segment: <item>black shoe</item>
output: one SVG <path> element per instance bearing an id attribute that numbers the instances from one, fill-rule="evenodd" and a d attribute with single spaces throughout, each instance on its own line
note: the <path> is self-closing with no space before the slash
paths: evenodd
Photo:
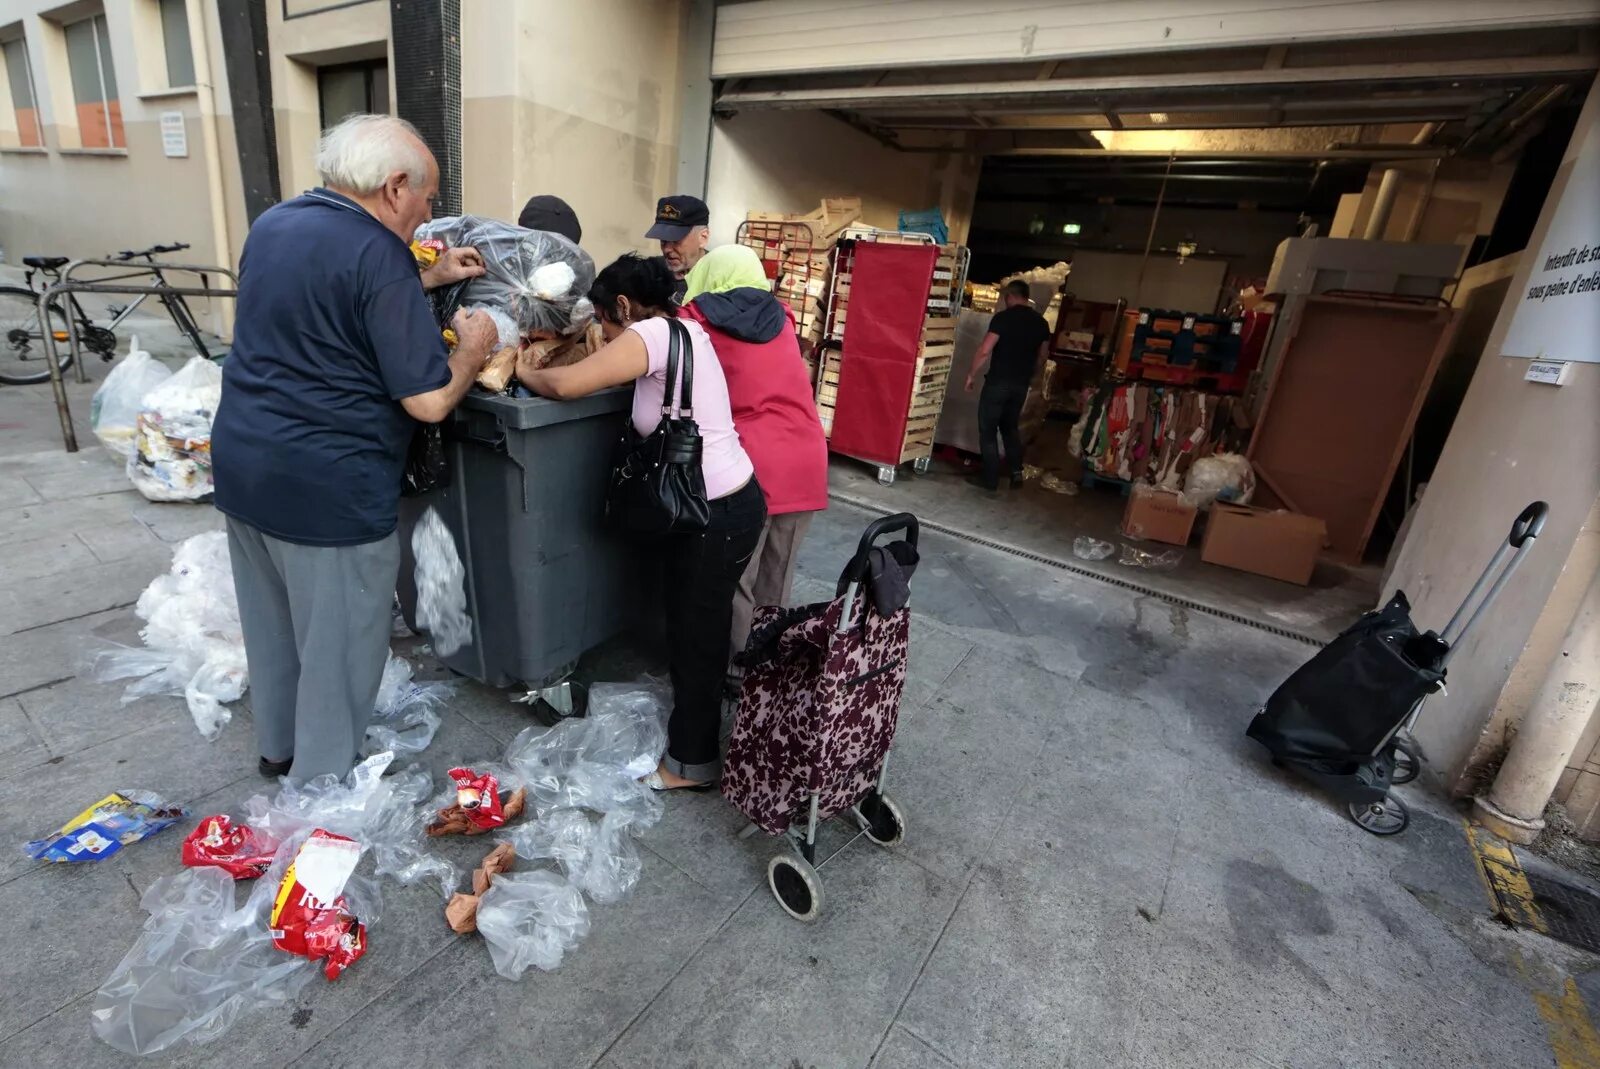
<path id="1" fill-rule="evenodd" d="M 264 757 L 260 757 L 258 767 L 259 771 L 262 776 L 275 779 L 287 775 L 292 767 L 293 758 L 281 761 L 272 761 Z"/>
<path id="2" fill-rule="evenodd" d="M 1010 486 L 1012 490 L 1021 489 L 1025 484 L 1025 477 L 1021 474 L 1013 474 L 1010 478 Z"/>
<path id="3" fill-rule="evenodd" d="M 998 489 L 998 485 L 992 485 L 985 481 L 981 476 L 974 475 L 966 478 L 967 483 L 991 494 L 997 493 Z"/>

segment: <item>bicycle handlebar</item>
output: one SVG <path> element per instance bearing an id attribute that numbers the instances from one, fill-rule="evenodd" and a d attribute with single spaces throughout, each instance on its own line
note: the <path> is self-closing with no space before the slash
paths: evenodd
<path id="1" fill-rule="evenodd" d="M 125 261 L 140 258 L 149 258 L 158 255 L 181 251 L 189 249 L 190 245 L 186 243 L 177 243 L 168 245 L 155 245 L 143 250 L 124 250 L 117 254 L 116 259 Z"/>

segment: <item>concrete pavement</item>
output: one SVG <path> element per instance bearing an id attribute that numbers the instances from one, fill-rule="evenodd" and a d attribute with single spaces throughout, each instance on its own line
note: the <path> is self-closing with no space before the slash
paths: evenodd
<path id="1" fill-rule="evenodd" d="M 772 843 L 735 837 L 742 820 L 714 795 L 671 796 L 664 820 L 644 836 L 644 878 L 622 903 L 592 907 L 592 933 L 558 970 L 511 983 L 494 974 L 481 941 L 449 932 L 434 890 L 388 886 L 369 955 L 335 984 L 316 978 L 293 1003 L 243 1015 L 220 1041 L 151 1057 L 160 1064 L 383 1066 L 446 1063 L 629 1067 L 1430 1066 L 1579 1066 L 1600 1055 L 1585 1005 L 1600 995 L 1593 958 L 1495 923 L 1454 809 L 1403 788 L 1415 816 L 1405 836 L 1376 840 L 1353 826 L 1339 807 L 1271 767 L 1242 732 L 1256 704 L 1310 652 L 1303 644 L 942 534 L 926 534 L 915 584 L 911 676 L 889 787 L 909 818 L 905 844 L 884 852 L 836 821 L 822 835 L 827 908 L 814 926 L 782 915 L 764 886 Z M 20 845 L 111 789 L 141 787 L 187 803 L 195 815 L 232 810 L 259 790 L 245 698 L 218 741 L 202 741 L 178 698 L 119 703 L 120 688 L 82 675 L 80 654 L 99 640 L 137 642 L 131 604 L 185 536 L 217 525 L 209 507 L 145 503 L 85 430 L 83 454 L 62 453 L 48 400 L 0 387 L 0 840 Z M 50 867 L 0 852 L 0 1065 L 127 1065 L 88 1028 L 93 992 L 133 942 L 144 919 L 138 894 L 177 866 L 180 828 L 95 864 Z M 464 685 L 424 761 L 439 781 L 446 767 L 496 756 L 529 719 L 503 692 Z M 815 525 L 800 558 L 800 598 L 825 597 L 869 516 L 838 504 Z M 584 660 L 582 677 L 617 680 L 651 664 L 649 654 L 620 641 Z M 437 849 L 467 868 L 482 855 L 484 841 L 442 841 Z"/>

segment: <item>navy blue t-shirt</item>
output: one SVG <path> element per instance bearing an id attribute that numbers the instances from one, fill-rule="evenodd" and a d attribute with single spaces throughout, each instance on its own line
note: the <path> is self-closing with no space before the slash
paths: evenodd
<path id="1" fill-rule="evenodd" d="M 424 293 L 409 246 L 353 201 L 322 188 L 270 208 L 253 225 L 243 249 L 233 346 L 224 364 L 223 391 L 212 434 L 215 503 L 222 511 L 284 541 L 310 545 L 352 545 L 384 538 L 396 528 L 402 466 L 416 425 L 397 400 L 441 388 L 451 381 L 447 351 Z"/>

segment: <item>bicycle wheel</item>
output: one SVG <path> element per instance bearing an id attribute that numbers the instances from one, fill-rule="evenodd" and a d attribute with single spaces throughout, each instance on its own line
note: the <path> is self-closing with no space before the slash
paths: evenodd
<path id="1" fill-rule="evenodd" d="M 37 306 L 37 294 L 22 287 L 0 287 L 0 385 L 27 385 L 49 381 L 49 370 L 46 361 L 47 351 L 40 333 Z M 71 366 L 72 358 L 67 339 L 67 325 L 65 315 L 59 307 L 52 305 L 51 318 L 57 346 L 59 366 L 63 373 Z"/>

